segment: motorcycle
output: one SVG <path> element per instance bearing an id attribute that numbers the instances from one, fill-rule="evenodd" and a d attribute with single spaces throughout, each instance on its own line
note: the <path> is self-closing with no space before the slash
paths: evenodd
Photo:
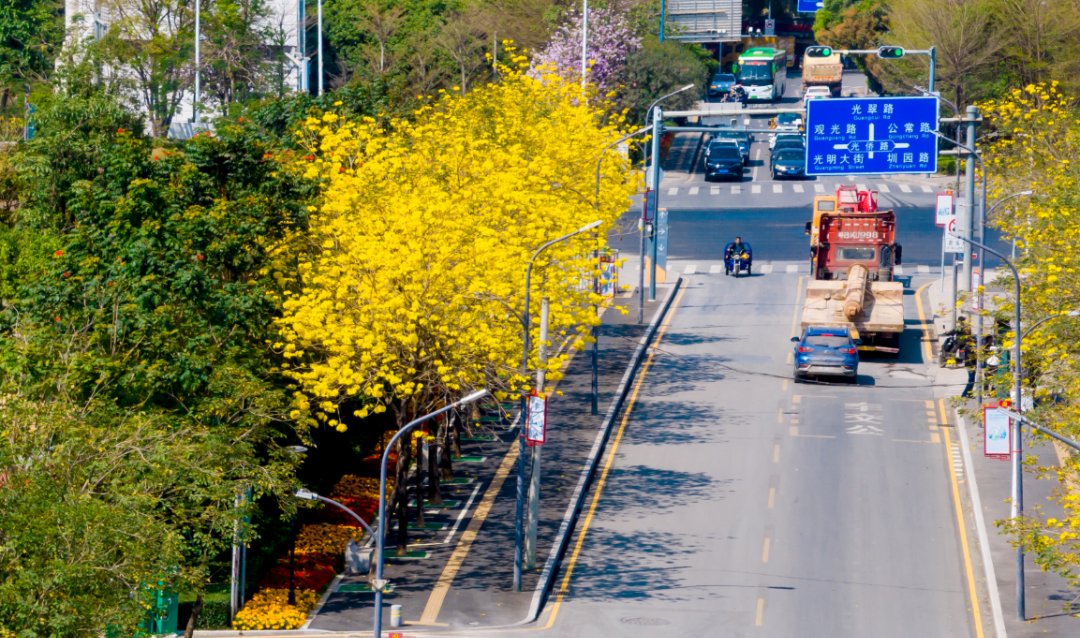
<path id="1" fill-rule="evenodd" d="M 955 336 L 948 336 L 942 346 L 941 353 L 940 367 L 944 368 L 949 367 L 949 359 L 953 360 L 960 367 L 964 367 L 968 353 L 968 348 L 966 342 L 959 346 Z"/>

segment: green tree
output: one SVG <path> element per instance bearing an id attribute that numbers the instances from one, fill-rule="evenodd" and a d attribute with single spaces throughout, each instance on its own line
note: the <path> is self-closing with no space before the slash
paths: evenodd
<path id="1" fill-rule="evenodd" d="M 0 111 L 14 102 L 19 91 L 26 83 L 43 80 L 52 75 L 57 49 L 62 44 L 64 35 L 63 2 L 56 0 L 6 0 L 0 4 Z"/>
<path id="2" fill-rule="evenodd" d="M 701 47 L 670 40 L 661 43 L 657 37 L 649 35 L 644 38 L 641 48 L 629 56 L 623 72 L 619 79 L 622 88 L 614 100 L 615 109 L 627 109 L 627 118 L 631 121 L 644 123 L 649 104 L 658 97 L 687 84 L 694 83 L 698 89 L 684 92 L 666 101 L 663 108 L 670 110 L 688 109 L 700 98 L 711 75 L 717 69 L 717 63 Z"/>

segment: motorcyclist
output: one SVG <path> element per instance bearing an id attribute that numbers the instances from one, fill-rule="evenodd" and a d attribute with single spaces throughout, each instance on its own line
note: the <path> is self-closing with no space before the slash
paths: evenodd
<path id="1" fill-rule="evenodd" d="M 728 250 L 728 257 L 738 256 L 745 259 L 748 253 L 748 246 L 741 241 L 741 237 L 737 237 Z"/>

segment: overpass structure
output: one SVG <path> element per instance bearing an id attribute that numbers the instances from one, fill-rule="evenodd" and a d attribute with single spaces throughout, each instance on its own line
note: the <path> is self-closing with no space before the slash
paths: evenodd
<path id="1" fill-rule="evenodd" d="M 742 0 L 666 0 L 666 17 L 675 28 L 669 38 L 689 42 L 727 42 L 740 40 L 742 27 Z"/>

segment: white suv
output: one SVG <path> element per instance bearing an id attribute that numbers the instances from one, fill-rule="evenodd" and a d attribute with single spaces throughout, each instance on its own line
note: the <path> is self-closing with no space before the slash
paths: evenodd
<path id="1" fill-rule="evenodd" d="M 804 94 L 804 100 L 824 98 L 829 98 L 832 96 L 831 91 L 827 86 L 812 86 L 807 88 Z"/>

